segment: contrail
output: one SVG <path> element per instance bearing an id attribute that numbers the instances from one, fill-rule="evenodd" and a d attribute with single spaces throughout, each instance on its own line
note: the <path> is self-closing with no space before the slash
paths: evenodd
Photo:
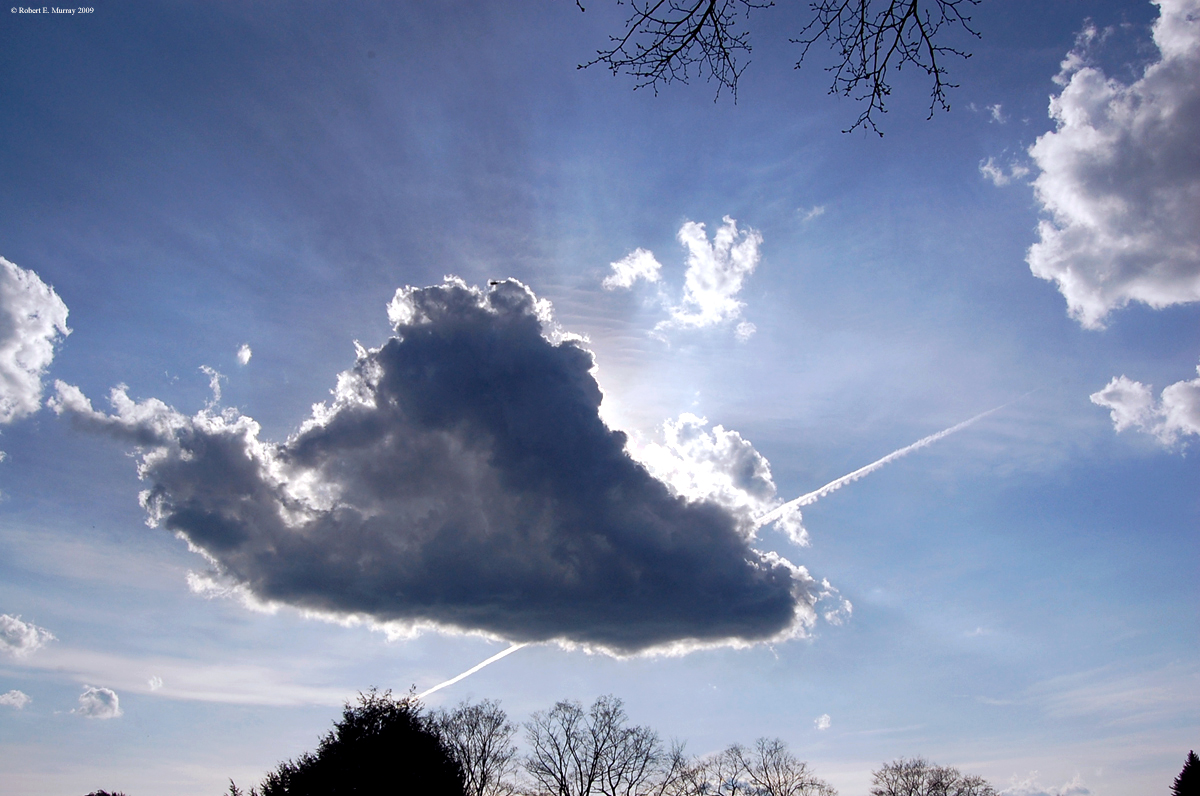
<path id="1" fill-rule="evenodd" d="M 923 438 L 827 484 L 816 490 L 803 495 L 777 507 L 756 520 L 754 527 L 758 528 L 776 520 L 791 508 L 810 505 L 829 494 L 871 473 L 887 464 L 912 452 L 929 445 L 965 428 L 985 417 L 1010 405 L 1008 403 L 984 412 L 949 428 Z"/>
<path id="2" fill-rule="evenodd" d="M 476 665 L 454 677 L 436 685 L 417 695 L 417 699 L 422 699 L 431 694 L 441 689 L 456 683 L 475 673 L 489 665 L 505 657 L 527 645 L 526 643 L 516 643 Z"/>

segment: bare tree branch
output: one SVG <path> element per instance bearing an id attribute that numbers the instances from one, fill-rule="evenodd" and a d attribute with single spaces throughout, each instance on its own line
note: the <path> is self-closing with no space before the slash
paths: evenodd
<path id="1" fill-rule="evenodd" d="M 957 27 L 978 38 L 967 11 L 982 0 L 814 0 L 808 3 L 812 18 L 791 41 L 803 47 L 795 68 L 799 69 L 815 43 L 825 40 L 836 55 L 836 63 L 826 69 L 833 77 L 829 92 L 865 102 L 867 106 L 846 133 L 863 126 L 880 134 L 875 115 L 886 112 L 885 101 L 891 94 L 890 73 L 907 65 L 924 71 L 932 80 L 929 119 L 938 107 L 949 110 L 946 90 L 958 86 L 948 81 L 945 61 L 950 57 L 969 58 L 969 52 L 944 43 L 947 28 Z M 772 7 L 770 0 L 629 0 L 632 10 L 621 36 L 610 37 L 612 48 L 597 51 L 597 57 L 578 68 L 603 64 L 614 74 L 624 73 L 635 78 L 635 88 L 657 88 L 675 81 L 687 83 L 695 76 L 717 84 L 716 98 L 727 88 L 736 100 L 739 77 L 749 62 L 739 63 L 738 56 L 752 52 L 748 30 L 735 30 L 739 16 L 749 17 L 751 10 Z"/>
<path id="2" fill-rule="evenodd" d="M 614 74 L 625 73 L 635 78 L 635 89 L 650 87 L 657 95 L 658 87 L 676 81 L 687 83 L 695 76 L 707 75 L 706 80 L 717 82 L 716 99 L 726 87 L 736 99 L 738 78 L 748 62 L 738 65 L 737 53 L 750 54 L 749 30 L 735 31 L 739 8 L 748 17 L 750 10 L 771 7 L 771 0 L 630 0 L 632 12 L 626 22 L 624 35 L 610 38 L 613 48 L 598 51 L 595 59 L 577 67 L 584 68 L 603 63 Z"/>
<path id="3" fill-rule="evenodd" d="M 815 16 L 793 42 L 804 46 L 795 68 L 800 68 L 812 45 L 824 38 L 841 60 L 826 70 L 834 74 L 830 92 L 867 102 L 867 107 L 846 133 L 862 126 L 879 133 L 873 114 L 886 112 L 885 100 L 891 93 L 889 71 L 894 67 L 897 72 L 907 65 L 923 70 L 933 81 L 928 119 L 932 117 L 937 106 L 949 111 L 946 89 L 958 86 L 947 81 L 944 61 L 949 55 L 966 59 L 971 55 L 960 49 L 935 42 L 935 38 L 946 26 L 959 26 L 978 39 L 979 33 L 971 27 L 971 17 L 964 12 L 981 0 L 890 0 L 879 11 L 874 0 L 821 0 L 809 4 Z"/>

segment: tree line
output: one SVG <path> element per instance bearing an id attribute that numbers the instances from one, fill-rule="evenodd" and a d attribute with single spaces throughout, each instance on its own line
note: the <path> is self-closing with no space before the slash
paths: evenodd
<path id="1" fill-rule="evenodd" d="M 226 796 L 336 796 L 347 794 L 416 792 L 437 796 L 837 796 L 836 789 L 795 756 L 781 739 L 760 738 L 750 746 L 735 744 L 708 756 L 689 756 L 679 741 L 667 742 L 652 728 L 631 722 L 619 697 L 603 695 L 589 707 L 568 699 L 533 714 L 521 728 L 511 721 L 498 702 L 485 700 L 427 712 L 413 695 L 397 698 L 372 690 L 344 708 L 342 718 L 321 740 L 316 750 L 279 764 L 260 784 L 245 792 L 231 781 Z M 874 772 L 871 796 L 997 796 L 995 791 L 984 779 L 917 758 L 892 761 Z M 516 739 L 523 728 L 526 752 L 520 755 Z"/>
<path id="2" fill-rule="evenodd" d="M 837 796 L 837 790 L 791 753 L 781 739 L 760 738 L 750 747 L 734 744 L 717 753 L 689 757 L 679 741 L 667 743 L 651 727 L 632 724 L 619 697 L 602 695 L 586 710 L 579 701 L 561 700 L 548 710 L 535 712 L 523 726 L 527 751 L 521 756 L 516 741 L 519 730 L 496 701 L 464 702 L 452 708 L 427 711 L 413 694 L 400 697 L 373 689 L 344 706 L 341 719 L 320 739 L 316 750 L 280 764 L 246 792 L 231 780 L 224 796 L 342 796 L 348 794 L 420 794 L 424 796 Z M 886 762 L 872 774 L 871 796 L 997 796 L 996 790 L 985 779 L 917 757 Z M 1200 760 L 1193 750 L 1170 788 L 1171 796 L 1200 796 Z M 87 796 L 125 796 L 98 789 Z"/>

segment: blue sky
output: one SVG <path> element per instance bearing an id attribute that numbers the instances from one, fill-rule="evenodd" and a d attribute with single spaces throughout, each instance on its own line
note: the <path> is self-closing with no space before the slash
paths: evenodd
<path id="1" fill-rule="evenodd" d="M 1200 738 L 1198 474 L 1200 323 L 1200 34 L 1194 0 L 1150 2 L 983 2 L 969 61 L 952 63 L 952 111 L 927 117 L 928 87 L 917 73 L 900 73 L 878 136 L 840 133 L 860 112 L 852 101 L 828 95 L 822 57 L 793 70 L 803 3 L 751 15 L 753 53 L 734 104 L 703 82 L 649 92 L 599 69 L 576 70 L 624 21 L 616 5 L 547 2 L 406 4 L 102 3 L 89 15 L 4 14 L 0 30 L 0 257 L 0 399 L 0 768 L 12 793 L 215 794 L 313 746 L 343 700 L 368 687 L 424 690 L 498 652 L 511 640 L 536 642 L 427 700 L 498 699 L 517 721 L 559 699 L 619 695 L 633 718 L 701 753 L 776 735 L 847 796 L 866 792 L 873 767 L 916 754 L 981 775 L 1012 796 L 1119 796 L 1164 791 Z M 741 645 L 616 657 L 594 649 L 642 626 L 620 611 L 594 622 L 588 600 L 521 604 L 545 624 L 500 611 L 460 625 L 492 636 L 406 627 L 354 590 L 278 578 L 177 517 L 185 495 L 217 501 L 226 471 L 180 454 L 183 437 L 238 441 L 262 468 L 253 476 L 318 515 L 336 504 L 387 517 L 397 504 L 365 487 L 376 452 L 340 447 L 336 423 L 307 427 L 310 449 L 289 442 L 321 401 L 342 419 L 357 417 L 351 388 L 333 396 L 340 372 L 404 362 L 421 329 L 406 313 L 440 297 L 447 274 L 464 282 L 444 322 L 487 338 L 513 312 L 529 367 L 587 391 L 587 367 L 561 363 L 563 334 L 583 335 L 603 398 L 598 414 L 670 487 L 621 471 L 692 540 L 700 504 L 723 511 L 706 540 L 795 565 L 796 623 L 737 625 Z M 700 620 L 736 601 L 705 590 L 722 556 L 699 543 L 687 566 L 652 549 L 641 562 L 684 590 L 646 604 L 643 639 L 687 642 L 708 631 L 674 611 L 696 587 Z M 1003 404 L 1004 408 L 803 508 L 808 547 L 770 526 L 746 541 L 753 513 L 815 489 L 912 442 Z M 514 446 L 544 434 L 560 454 L 559 403 L 539 391 Z M 616 264 L 641 248 L 646 277 L 606 290 Z M 158 484 L 168 497 L 160 527 L 148 527 L 138 493 Z M 416 499 L 457 501 L 456 481 L 432 478 Z M 463 575 L 453 566 L 425 571 L 432 589 Z M 576 456 L 528 460 L 556 477 Z M 454 403 L 458 383 L 435 383 L 423 394 Z M 488 296 L 526 303 L 487 316 Z M 131 402 L 123 413 L 108 397 L 121 384 Z M 207 543 L 211 563 L 172 531 Z M 531 328 L 534 297 L 553 306 Z M 255 540 L 263 523 L 232 514 Z M 395 471 L 388 483 L 415 484 L 414 470 Z M 593 422 L 587 446 L 612 443 Z M 740 256 L 713 244 L 723 228 Z M 468 394 L 485 403 L 501 383 Z"/>

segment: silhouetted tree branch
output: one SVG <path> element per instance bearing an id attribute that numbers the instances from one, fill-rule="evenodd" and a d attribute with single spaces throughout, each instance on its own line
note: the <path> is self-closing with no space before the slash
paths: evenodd
<path id="1" fill-rule="evenodd" d="M 981 777 L 962 774 L 957 768 L 934 765 L 922 758 L 896 760 L 883 766 L 873 773 L 871 796 L 997 796 L 994 788 Z"/>
<path id="2" fill-rule="evenodd" d="M 514 769 L 517 749 L 512 739 L 518 728 L 508 720 L 507 715 L 497 702 L 488 699 L 476 704 L 462 703 L 453 709 L 436 711 L 431 716 L 431 725 L 438 735 L 443 745 L 463 770 L 465 796 L 506 796 L 515 792 L 515 788 L 506 778 Z"/>
<path id="3" fill-rule="evenodd" d="M 596 52 L 598 57 L 578 68 L 604 64 L 614 74 L 625 73 L 635 78 L 635 89 L 649 87 L 657 93 L 659 85 L 678 81 L 686 83 L 694 76 L 708 75 L 707 80 L 717 80 L 717 98 L 723 88 L 729 88 L 736 100 L 737 82 L 746 64 L 738 65 L 737 52 L 751 52 L 747 31 L 735 31 L 739 8 L 747 17 L 751 9 L 769 8 L 774 3 L 752 0 L 631 0 L 632 13 L 626 22 L 626 31 L 622 36 L 609 38 L 614 47 Z"/>
<path id="4" fill-rule="evenodd" d="M 817 0 L 808 3 L 812 18 L 791 41 L 803 47 L 795 68 L 800 69 L 814 44 L 825 40 L 836 55 L 836 62 L 825 70 L 834 76 L 829 91 L 866 102 L 866 107 L 846 133 L 863 126 L 880 134 L 875 114 L 886 112 L 885 99 L 891 95 L 891 73 L 907 66 L 919 69 L 932 79 L 930 118 L 938 107 L 949 110 L 946 90 L 957 86 L 947 80 L 946 58 L 970 58 L 970 53 L 945 43 L 946 28 L 959 28 L 978 38 L 967 11 L 982 0 Z M 602 64 L 615 74 L 624 73 L 635 78 L 635 88 L 651 87 L 657 94 L 658 86 L 702 76 L 717 83 L 717 98 L 726 87 L 736 99 L 738 81 L 747 63 L 739 63 L 738 55 L 751 53 L 748 30 L 735 30 L 738 18 L 774 4 L 760 0 L 630 0 L 632 10 L 622 35 L 610 37 L 612 48 L 597 51 L 597 57 L 579 68 Z"/>

